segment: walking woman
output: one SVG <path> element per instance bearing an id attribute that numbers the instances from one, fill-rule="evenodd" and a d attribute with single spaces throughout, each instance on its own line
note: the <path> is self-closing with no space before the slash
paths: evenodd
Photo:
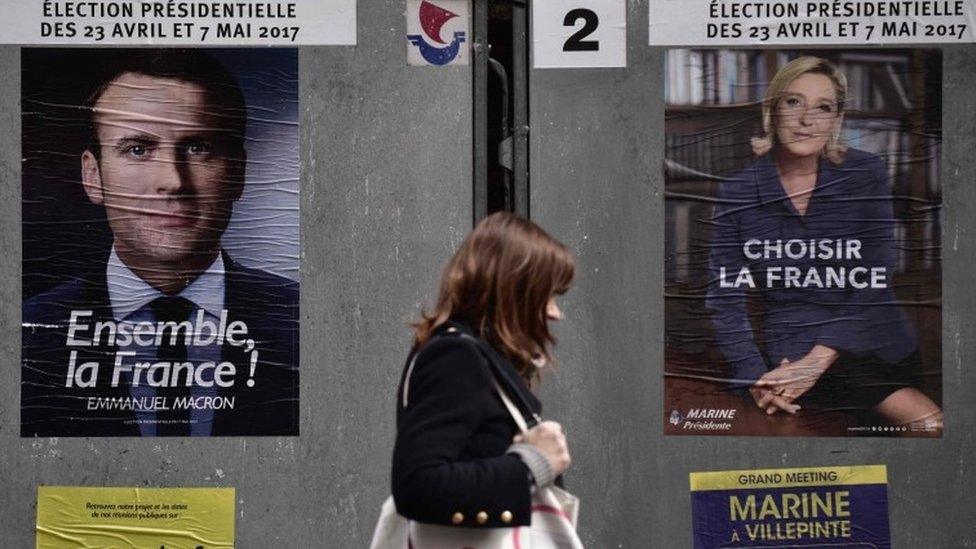
<path id="1" fill-rule="evenodd" d="M 757 159 L 753 164 L 721 184 L 713 224 L 710 257 L 711 281 L 707 299 L 718 344 L 733 372 L 734 384 L 749 389 L 756 405 L 768 413 L 796 413 L 798 409 L 869 410 L 895 426 L 921 423 L 941 432 L 941 408 L 914 386 L 919 367 L 917 335 L 891 288 L 895 264 L 895 221 L 886 165 L 877 155 L 843 147 L 840 140 L 847 89 L 846 78 L 831 61 L 804 55 L 781 67 L 770 83 L 762 107 L 764 136 L 752 140 Z M 759 290 L 762 312 L 761 331 L 754 334 L 746 309 L 746 289 Z"/>
<path id="2" fill-rule="evenodd" d="M 481 221 L 461 245 L 443 272 L 436 308 L 423 314 L 414 325 L 414 344 L 405 367 L 397 397 L 397 430 L 392 469 L 392 491 L 398 514 L 414 521 L 445 526 L 489 528 L 524 526 L 530 524 L 532 490 L 549 485 L 571 465 L 566 439 L 560 424 L 545 420 L 521 435 L 499 395 L 496 383 L 511 393 L 511 401 L 524 403 L 526 417 L 539 414 L 541 405 L 530 389 L 538 382 L 540 372 L 552 364 L 553 337 L 547 324 L 562 317 L 556 300 L 569 289 L 574 276 L 574 261 L 570 251 L 532 222 L 508 213 L 496 213 Z"/>

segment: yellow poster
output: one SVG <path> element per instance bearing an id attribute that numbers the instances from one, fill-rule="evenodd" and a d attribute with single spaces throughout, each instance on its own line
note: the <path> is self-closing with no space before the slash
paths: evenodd
<path id="1" fill-rule="evenodd" d="M 38 488 L 37 523 L 37 549 L 226 549 L 234 547 L 234 524 L 235 492 L 234 488 L 152 488 L 56 487 Z"/>

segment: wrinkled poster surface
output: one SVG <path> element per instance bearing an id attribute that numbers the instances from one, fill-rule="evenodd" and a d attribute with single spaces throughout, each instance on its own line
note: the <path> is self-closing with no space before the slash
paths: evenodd
<path id="1" fill-rule="evenodd" d="M 814 549 L 820 548 L 883 549 L 891 547 L 888 512 L 887 471 L 885 465 L 870 465 L 690 473 L 695 549 L 740 548 L 776 548 L 799 547 Z"/>
<path id="2" fill-rule="evenodd" d="M 941 53 L 936 50 L 710 50 L 669 50 L 666 59 L 666 297 L 665 434 L 680 435 L 864 436 L 942 436 L 941 372 Z"/>
<path id="3" fill-rule="evenodd" d="M 93 547 L 116 547 L 166 549 L 230 549 L 234 547 L 235 503 L 235 488 L 129 488 L 44 486 L 38 488 L 37 519 L 37 549 L 81 549 Z"/>
<path id="4" fill-rule="evenodd" d="M 42 49 L 23 49 L 23 259 L 22 436 L 167 436 L 296 435 L 298 431 L 299 166 L 298 143 L 297 49 Z"/>

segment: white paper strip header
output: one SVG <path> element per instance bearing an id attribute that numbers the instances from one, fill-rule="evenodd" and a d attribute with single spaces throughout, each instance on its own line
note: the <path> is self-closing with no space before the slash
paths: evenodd
<path id="1" fill-rule="evenodd" d="M 0 20 L 0 43 L 31 45 L 91 45 L 240 46 L 354 45 L 356 41 L 356 0 L 22 0 L 4 0 L 3 16 Z"/>
<path id="2" fill-rule="evenodd" d="M 670 46 L 805 45 L 877 45 L 974 42 L 976 0 L 649 0 L 649 44 Z"/>

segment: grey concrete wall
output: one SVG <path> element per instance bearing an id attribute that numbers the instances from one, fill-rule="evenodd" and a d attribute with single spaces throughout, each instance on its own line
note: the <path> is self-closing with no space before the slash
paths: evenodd
<path id="1" fill-rule="evenodd" d="M 394 432 L 395 388 L 410 339 L 406 323 L 432 293 L 442 265 L 469 229 L 472 217 L 471 164 L 471 67 L 435 69 L 405 67 L 403 0 L 359 2 L 359 45 L 352 47 L 304 48 L 300 51 L 302 284 L 300 438 L 136 439 L 19 439 L 20 273 L 21 240 L 20 175 L 20 48 L 0 46 L 0 222 L 3 259 L 0 268 L 0 364 L 6 373 L 0 390 L 0 547 L 33 548 L 37 485 L 144 486 L 224 486 L 237 488 L 237 541 L 240 548 L 354 548 L 367 546 L 382 501 L 389 493 L 389 468 Z"/>
<path id="2" fill-rule="evenodd" d="M 647 47 L 647 5 L 645 0 L 629 3 L 628 69 L 534 70 L 531 77 L 531 205 L 533 219 L 578 251 L 579 278 L 562 307 L 568 318 L 558 327 L 560 367 L 558 374 L 544 383 L 542 396 L 549 417 L 565 423 L 575 463 L 567 478 L 569 488 L 582 498 L 581 533 L 591 547 L 676 548 L 693 546 L 688 472 L 710 470 L 879 463 L 888 465 L 891 527 L 894 547 L 926 549 L 976 547 L 976 496 L 972 457 L 976 452 L 976 411 L 971 396 L 976 387 L 973 365 L 976 360 L 976 297 L 971 290 L 976 253 L 976 185 L 972 154 L 976 147 L 976 127 L 969 113 L 976 112 L 976 45 L 945 48 L 943 156 L 944 382 L 945 436 L 940 440 L 663 437 L 663 190 L 664 114 L 662 70 L 664 50 Z"/>
<path id="3" fill-rule="evenodd" d="M 364 548 L 388 489 L 389 457 L 393 439 L 393 393 L 409 337 L 403 324 L 431 294 L 441 265 L 471 225 L 470 69 L 410 69 L 404 66 L 402 1 L 360 3 L 359 45 L 354 48 L 306 48 L 301 50 L 302 341 L 301 436 L 297 438 L 131 439 L 18 439 L 20 314 L 20 68 L 18 47 L 0 47 L 0 228 L 0 354 L 7 381 L 0 388 L 0 546 L 33 547 L 34 504 L 37 485 L 182 486 L 231 486 L 238 493 L 238 547 Z M 578 252 L 579 282 L 563 302 L 568 318 L 558 326 L 560 367 L 542 386 L 547 415 L 566 424 L 575 458 L 568 486 L 583 499 L 581 533 L 590 548 L 691 547 L 689 471 L 759 467 L 886 463 L 889 467 L 892 529 L 896 547 L 954 548 L 976 546 L 972 464 L 976 410 L 967 397 L 976 387 L 970 367 L 976 358 L 971 267 L 976 259 L 976 169 L 970 161 L 976 137 L 973 118 L 957 114 L 976 112 L 976 46 L 946 48 L 944 186 L 945 406 L 948 426 L 943 440 L 668 438 L 662 437 L 663 283 L 663 148 L 662 51 L 645 47 L 647 9 L 645 0 L 630 3 L 629 69 L 532 72 L 532 216 Z"/>
<path id="4" fill-rule="evenodd" d="M 681 460 L 692 459 L 662 445 L 661 394 L 663 323 L 662 313 L 663 183 L 660 176 L 663 154 L 662 55 L 646 47 L 645 8 L 635 10 L 633 4 L 628 15 L 628 69 L 532 70 L 530 81 L 530 201 L 532 218 L 577 252 L 577 275 L 573 288 L 561 301 L 565 319 L 556 326 L 558 371 L 542 381 L 543 416 L 564 424 L 575 464 L 566 476 L 567 488 L 581 498 L 580 534 L 588 547 L 668 548 L 691 547 L 686 471 L 675 471 Z"/>

